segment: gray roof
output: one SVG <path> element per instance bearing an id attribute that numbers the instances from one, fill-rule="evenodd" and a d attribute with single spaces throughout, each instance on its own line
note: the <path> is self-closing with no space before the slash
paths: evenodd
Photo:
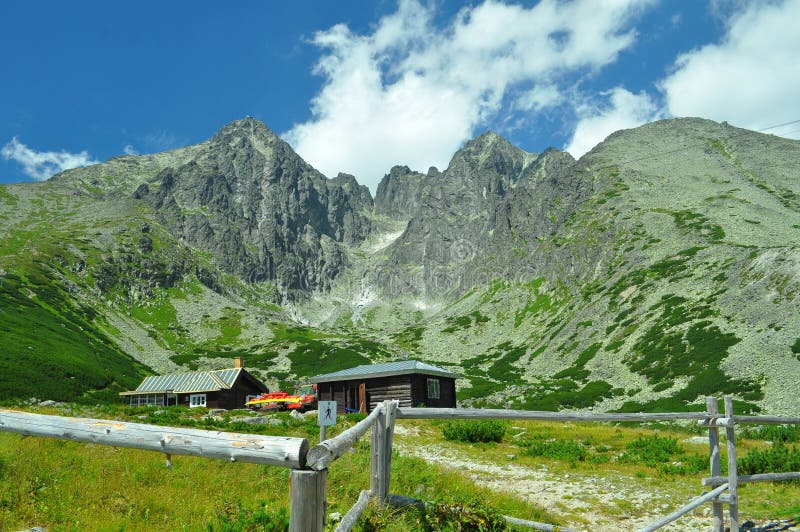
<path id="1" fill-rule="evenodd" d="M 336 372 L 316 376 L 309 379 L 310 382 L 315 383 L 345 380 L 354 380 L 364 378 L 373 378 L 414 373 L 440 376 L 454 378 L 460 378 L 459 374 L 446 370 L 442 368 L 414 360 L 399 361 L 368 365 L 363 365 Z"/>
<path id="2" fill-rule="evenodd" d="M 163 393 L 169 390 L 174 393 L 206 392 L 232 388 L 242 371 L 242 368 L 220 370 L 200 371 L 146 377 L 135 391 L 123 392 L 119 395 L 135 395 L 147 393 Z"/>

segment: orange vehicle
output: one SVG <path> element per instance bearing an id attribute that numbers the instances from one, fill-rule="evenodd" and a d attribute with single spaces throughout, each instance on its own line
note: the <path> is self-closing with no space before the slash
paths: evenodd
<path id="1" fill-rule="evenodd" d="M 245 403 L 245 406 L 255 410 L 265 410 L 269 411 L 282 410 L 298 410 L 303 411 L 315 408 L 317 404 L 317 384 L 312 385 L 304 385 L 298 386 L 294 394 L 290 394 L 282 391 L 266 393 L 259 396 Z"/>

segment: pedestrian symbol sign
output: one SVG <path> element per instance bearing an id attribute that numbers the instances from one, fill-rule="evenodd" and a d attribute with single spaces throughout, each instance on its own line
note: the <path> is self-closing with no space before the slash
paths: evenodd
<path id="1" fill-rule="evenodd" d="M 325 426 L 332 426 L 336 424 L 337 401 L 318 401 L 318 425 L 322 427 Z"/>

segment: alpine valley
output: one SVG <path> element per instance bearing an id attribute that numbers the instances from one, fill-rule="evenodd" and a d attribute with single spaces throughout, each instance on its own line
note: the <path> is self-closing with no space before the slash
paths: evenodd
<path id="1" fill-rule="evenodd" d="M 117 392 L 134 388 L 145 374 L 231 366 L 236 355 L 271 388 L 289 386 L 310 376 L 373 361 L 414 358 L 459 371 L 458 394 L 460 405 L 542 410 L 571 409 L 662 411 L 705 409 L 705 394 L 734 394 L 741 410 L 794 415 L 800 410 L 800 142 L 696 118 L 665 120 L 613 134 L 578 161 L 556 149 L 527 154 L 491 131 L 476 138 L 455 153 L 447 169 L 420 172 L 401 165 L 388 170 L 374 196 L 351 175 L 323 176 L 261 122 L 247 118 L 228 124 L 207 142 L 160 154 L 116 157 L 102 164 L 64 172 L 44 182 L 0 186 L 0 400 L 11 402 L 32 398 L 93 402 L 118 400 Z"/>

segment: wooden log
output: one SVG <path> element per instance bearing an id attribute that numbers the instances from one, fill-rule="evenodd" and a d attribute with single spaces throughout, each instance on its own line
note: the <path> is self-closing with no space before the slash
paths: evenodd
<path id="1" fill-rule="evenodd" d="M 736 422 L 734 418 L 722 417 L 717 417 L 713 419 L 701 420 L 697 423 L 701 426 L 710 427 L 722 427 L 726 428 L 734 425 Z"/>
<path id="2" fill-rule="evenodd" d="M 709 492 L 694 499 L 689 503 L 679 509 L 642 529 L 640 532 L 652 532 L 676 520 L 706 502 L 716 498 L 728 488 L 728 484 L 724 484 Z"/>
<path id="3" fill-rule="evenodd" d="M 710 418 L 707 413 L 697 412 L 655 413 L 588 413 L 566 412 L 531 411 L 492 409 L 425 408 L 402 407 L 397 412 L 397 418 L 416 419 L 520 419 L 549 421 L 630 422 L 663 421 L 680 419 L 697 420 L 706 420 Z"/>
<path id="4" fill-rule="evenodd" d="M 384 440 L 385 436 L 386 420 L 385 410 L 382 403 L 380 409 L 381 413 L 377 418 L 372 428 L 370 454 L 370 489 L 379 502 L 379 504 L 383 504 L 387 494 L 382 491 L 382 482 L 384 475 L 384 455 L 386 450 Z"/>
<path id="5" fill-rule="evenodd" d="M 786 424 L 790 425 L 793 424 L 800 424 L 800 418 L 791 417 L 769 416 L 734 416 L 734 419 L 737 424 Z"/>
<path id="6" fill-rule="evenodd" d="M 577 530 L 557 525 L 525 520 L 508 516 L 502 515 L 503 519 L 508 523 L 512 525 L 524 527 L 547 532 L 578 532 Z"/>
<path id="7" fill-rule="evenodd" d="M 350 531 L 363 513 L 366 508 L 372 493 L 368 490 L 362 490 L 357 501 L 345 515 L 335 530 L 338 532 L 350 532 Z"/>
<path id="8" fill-rule="evenodd" d="M 290 468 L 305 468 L 308 441 L 304 438 L 282 437 L 233 433 L 176 427 L 168 427 L 118 421 L 46 415 L 0 409 L 0 431 L 17 433 L 29 436 L 50 437 L 65 440 L 161 452 L 169 455 L 188 455 L 279 466 Z"/>
<path id="9" fill-rule="evenodd" d="M 290 515 L 289 532 L 323 532 L 325 524 L 325 515 L 327 504 L 326 496 L 327 488 L 327 468 L 320 471 L 298 470 L 292 470 L 290 474 Z"/>
<path id="10" fill-rule="evenodd" d="M 728 502 L 730 525 L 730 532 L 739 532 L 740 528 L 738 512 L 738 489 L 737 466 L 737 455 L 735 443 L 735 427 L 732 425 L 726 428 L 728 456 L 728 492 L 729 498 Z M 734 414 L 732 396 L 725 396 L 724 400 L 725 416 L 733 418 Z"/>
<path id="11" fill-rule="evenodd" d="M 382 414 L 383 409 L 381 404 L 376 409 L 371 412 L 367 417 L 349 429 L 330 439 L 323 441 L 309 450 L 306 456 L 306 463 L 311 469 L 318 470 L 326 469 L 328 465 L 339 457 L 354 445 L 357 440 L 374 424 L 378 416 Z"/>
<path id="12" fill-rule="evenodd" d="M 719 430 L 717 426 L 709 424 L 710 471 L 712 476 L 719 476 L 721 473 L 721 466 L 719 440 Z M 712 532 L 722 532 L 723 528 L 724 514 L 724 510 L 723 505 L 720 501 L 715 499 L 712 503 L 713 517 Z M 718 400 L 712 397 L 706 397 L 707 414 L 712 415 L 719 415 L 719 410 Z"/>
<path id="13" fill-rule="evenodd" d="M 380 466 L 378 467 L 377 484 L 377 492 L 373 491 L 378 500 L 381 504 L 385 503 L 389 493 L 391 473 L 391 467 L 393 436 L 396 414 L 398 407 L 398 401 L 389 400 L 384 402 L 383 406 L 386 413 L 384 425 L 382 428 L 383 434 L 381 438 L 382 451 L 380 458 Z M 376 425 L 372 430 L 377 430 L 378 426 Z"/>
<path id="14" fill-rule="evenodd" d="M 738 484 L 761 482 L 780 482 L 800 480 L 800 472 L 785 472 L 783 473 L 767 473 L 751 475 L 745 475 L 737 476 Z M 724 476 L 714 476 L 710 477 L 706 477 L 702 479 L 702 484 L 706 486 L 713 486 L 720 485 L 728 481 L 728 477 Z"/>

